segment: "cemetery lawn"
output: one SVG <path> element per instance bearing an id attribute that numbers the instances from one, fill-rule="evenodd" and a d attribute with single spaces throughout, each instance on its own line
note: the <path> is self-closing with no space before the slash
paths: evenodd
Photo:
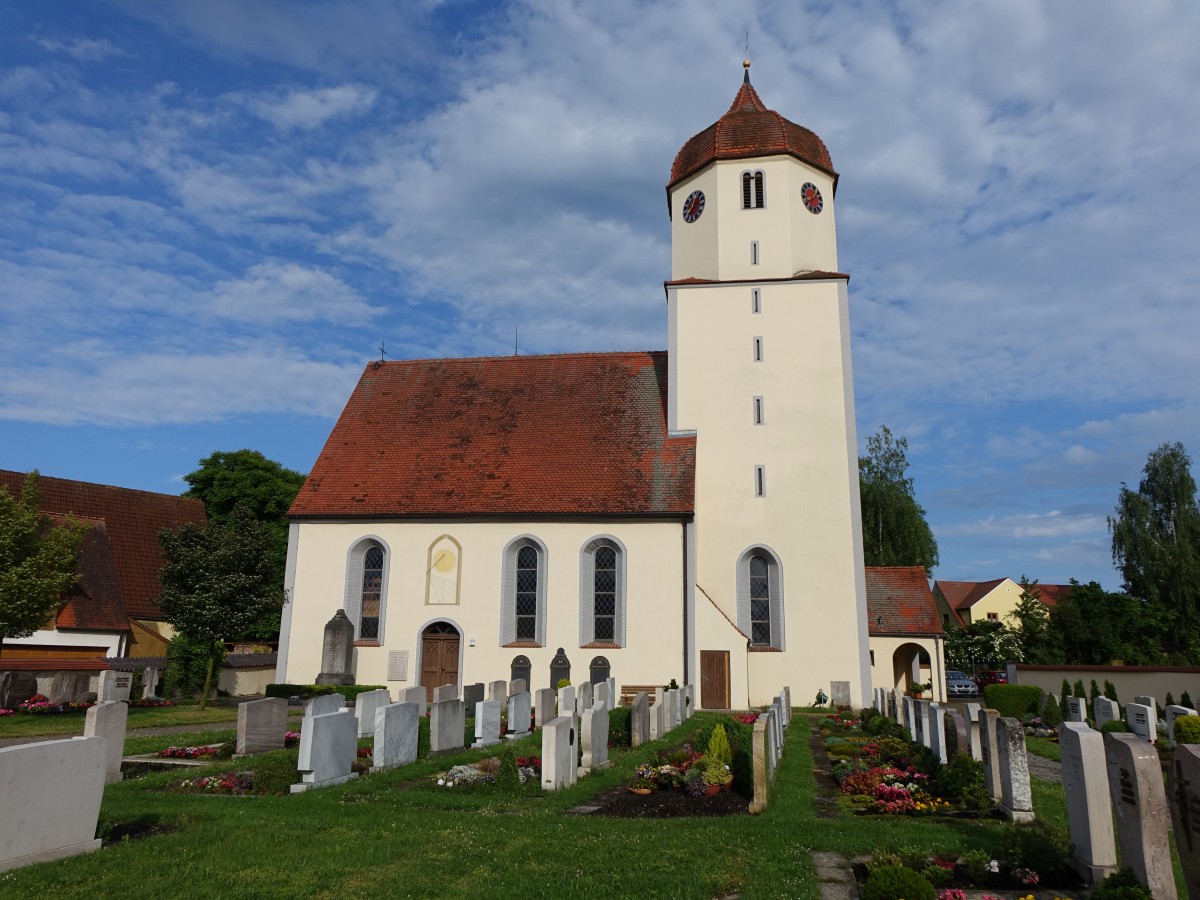
<path id="1" fill-rule="evenodd" d="M 1056 761 L 1061 761 L 1060 748 L 1058 743 L 1049 739 L 1032 736 L 1026 736 L 1026 745 L 1028 752 L 1035 754 L 1042 757 Z"/>
<path id="2" fill-rule="evenodd" d="M 0 874 L 0 898 L 57 897 L 189 898 L 405 896 L 428 897 L 717 897 L 737 892 L 746 897 L 820 897 L 810 852 L 832 851 L 851 856 L 907 846 L 954 853 L 979 848 L 999 853 L 1007 826 L 998 821 L 862 816 L 817 810 L 809 720 L 797 715 L 789 731 L 770 807 L 758 816 L 670 819 L 624 819 L 564 814 L 600 792 L 621 785 L 650 749 L 678 744 L 716 714 L 700 713 L 662 740 L 635 751 L 614 749 L 612 769 L 587 776 L 569 790 L 542 794 L 531 787 L 507 798 L 488 785 L 439 788 L 428 776 L 484 755 L 478 750 L 436 758 L 339 786 L 290 796 L 233 797 L 170 793 L 156 790 L 183 776 L 178 773 L 157 774 L 108 786 L 101 814 L 101 831 L 109 836 L 150 831 L 147 837 L 117 842 L 94 853 Z M 1053 822 L 1066 822 L 1061 786 L 1034 782 L 1037 813 Z M 168 744 L 212 742 L 208 734 L 178 734 L 160 739 Z M 541 753 L 537 734 L 514 745 L 519 755 Z M 236 770 L 236 760 L 192 773 Z"/>
<path id="3" fill-rule="evenodd" d="M 145 708 L 130 708 L 128 715 L 127 729 L 155 727 L 170 727 L 219 723 L 237 723 L 237 706 L 210 706 L 201 712 L 198 703 L 192 701 L 169 707 Z M 34 715 L 20 714 L 9 717 L 0 718 L 0 738 L 17 737 L 57 737 L 83 734 L 85 715 L 81 712 L 56 715 Z M 303 711 L 300 706 L 289 710 L 289 715 L 301 716 Z"/>

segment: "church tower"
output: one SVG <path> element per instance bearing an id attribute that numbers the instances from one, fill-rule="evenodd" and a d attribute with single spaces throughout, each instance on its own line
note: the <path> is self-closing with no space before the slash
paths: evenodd
<path id="1" fill-rule="evenodd" d="M 669 366 L 668 427 L 675 432 L 696 432 L 694 578 L 690 578 L 692 670 L 712 679 L 723 628 L 746 635 L 745 671 L 740 673 L 736 649 L 727 674 L 735 703 L 766 704 L 786 684 L 799 705 L 835 681 L 849 682 L 852 700 L 864 705 L 871 688 L 859 498 L 847 286 L 848 276 L 838 271 L 835 220 L 836 173 L 826 146 L 816 134 L 767 108 L 750 82 L 748 60 L 743 84 L 725 116 L 687 141 L 675 158 L 667 191 L 672 232 L 672 273 L 667 285 Z"/>

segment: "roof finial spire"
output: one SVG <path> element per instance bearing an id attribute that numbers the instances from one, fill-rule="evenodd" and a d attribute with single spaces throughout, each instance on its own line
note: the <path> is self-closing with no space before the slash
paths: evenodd
<path id="1" fill-rule="evenodd" d="M 751 66 L 751 61 L 749 57 L 749 36 L 748 31 L 745 34 L 745 54 L 743 62 L 744 72 L 744 83 L 749 85 L 749 70 Z"/>

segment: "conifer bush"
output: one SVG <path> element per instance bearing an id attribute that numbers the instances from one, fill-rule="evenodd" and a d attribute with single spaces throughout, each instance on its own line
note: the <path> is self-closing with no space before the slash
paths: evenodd
<path id="1" fill-rule="evenodd" d="M 921 874 L 911 869 L 900 866 L 885 866 L 872 869 L 860 893 L 863 900 L 936 900 L 937 892 L 931 883 Z"/>
<path id="2" fill-rule="evenodd" d="M 1200 744 L 1200 716 L 1185 715 L 1174 719 L 1174 738 L 1177 743 L 1188 744 Z"/>

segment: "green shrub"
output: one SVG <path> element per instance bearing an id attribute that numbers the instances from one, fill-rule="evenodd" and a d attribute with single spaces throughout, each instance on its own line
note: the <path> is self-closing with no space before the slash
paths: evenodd
<path id="1" fill-rule="evenodd" d="M 1173 698 L 1172 693 L 1168 691 L 1164 699 L 1164 705 L 1167 706 L 1175 705 L 1175 702 Z"/>
<path id="2" fill-rule="evenodd" d="M 564 687 L 570 686 L 571 683 L 569 679 L 565 678 L 560 678 L 556 685 L 556 690 L 562 689 Z"/>
<path id="3" fill-rule="evenodd" d="M 939 769 L 934 778 L 938 794 L 953 802 L 962 809 L 974 810 L 989 809 L 993 805 L 991 796 L 985 787 L 983 763 L 974 759 L 966 752 L 958 752 L 944 765 Z"/>
<path id="4" fill-rule="evenodd" d="M 1195 708 L 1188 692 L 1185 690 L 1181 695 L 1179 704 L 1188 708 Z"/>
<path id="5" fill-rule="evenodd" d="M 733 789 L 748 797 L 753 793 L 753 750 L 752 746 L 753 730 L 752 726 L 734 719 L 724 724 L 732 755 L 731 768 L 734 776 Z"/>
<path id="6" fill-rule="evenodd" d="M 992 855 L 983 849 L 974 849 L 961 854 L 958 860 L 958 865 L 962 867 L 964 873 L 969 881 L 974 884 L 983 884 L 990 871 L 989 867 L 992 860 Z"/>
<path id="7" fill-rule="evenodd" d="M 1062 721 L 1062 712 L 1057 701 L 1053 695 L 1047 695 L 1046 703 L 1042 713 L 1043 723 L 1048 727 L 1057 727 Z"/>
<path id="8" fill-rule="evenodd" d="M 1176 742 L 1184 744 L 1200 744 L 1200 716 L 1185 715 L 1174 719 L 1174 738 Z"/>
<path id="9" fill-rule="evenodd" d="M 633 710 L 629 707 L 617 707 L 609 711 L 609 744 L 614 747 L 627 747 L 631 746 L 632 735 L 631 731 L 632 721 L 631 714 Z"/>
<path id="10" fill-rule="evenodd" d="M 198 697 L 203 687 L 206 678 L 210 645 L 209 641 L 201 641 L 180 633 L 169 641 L 166 650 L 166 663 L 163 675 L 164 684 L 163 691 L 166 696 Z M 223 652 L 214 662 L 213 686 L 215 687 L 218 673 L 225 657 Z"/>
<path id="11" fill-rule="evenodd" d="M 1086 699 L 1087 696 L 1082 679 L 1078 679 L 1075 683 L 1073 693 L 1075 697 Z"/>
<path id="12" fill-rule="evenodd" d="M 495 784 L 498 789 L 507 792 L 516 792 L 520 786 L 520 778 L 515 756 L 511 744 L 506 744 L 500 758 L 500 764 L 495 775 Z"/>
<path id="13" fill-rule="evenodd" d="M 985 686 L 984 693 L 986 707 L 997 710 L 1002 716 L 1020 719 L 1027 713 L 1037 713 L 1042 693 L 1041 688 L 1031 685 L 994 684 Z"/>
<path id="14" fill-rule="evenodd" d="M 1065 711 L 1068 707 L 1067 702 L 1069 697 L 1072 696 L 1070 685 L 1067 679 L 1064 678 L 1061 685 L 1059 697 L 1059 705 L 1061 711 Z"/>
<path id="15" fill-rule="evenodd" d="M 1112 682 L 1106 679 L 1105 682 L 1103 694 L 1106 698 L 1119 703 L 1117 691 Z"/>
<path id="16" fill-rule="evenodd" d="M 1130 868 L 1126 868 L 1109 876 L 1099 883 L 1088 896 L 1093 900 L 1153 900 L 1151 893 L 1137 881 L 1136 877 Z"/>
<path id="17" fill-rule="evenodd" d="M 936 900 L 937 892 L 928 879 L 914 870 L 898 866 L 883 866 L 870 871 L 868 878 L 861 891 L 861 900 Z"/>
<path id="18" fill-rule="evenodd" d="M 285 794 L 289 792 L 291 785 L 299 780 L 297 768 L 299 751 L 295 749 L 285 749 L 257 755 L 246 759 L 246 765 L 253 774 L 254 791 L 258 793 Z"/>
<path id="19" fill-rule="evenodd" d="M 1010 866 L 1028 868 L 1037 872 L 1043 880 L 1051 883 L 1072 877 L 1071 860 L 1072 845 L 1065 829 L 1036 825 L 1020 826 L 1007 829 L 1005 835 L 1005 858 Z"/>
<path id="20" fill-rule="evenodd" d="M 1126 733 L 1131 731 L 1128 726 L 1123 720 L 1112 720 L 1103 724 L 1099 730 L 1103 733 Z"/>
<path id="21" fill-rule="evenodd" d="M 827 754 L 832 757 L 841 758 L 848 758 L 856 755 L 858 751 L 854 745 L 848 742 L 841 742 L 827 748 Z"/>
<path id="22" fill-rule="evenodd" d="M 1089 695 L 1089 708 L 1094 708 L 1094 701 L 1102 695 L 1101 691 L 1095 679 L 1091 680 Z"/>
<path id="23" fill-rule="evenodd" d="M 880 712 L 873 707 L 867 707 L 860 710 L 859 715 L 859 719 L 864 726 L 870 721 L 875 718 L 880 717 Z"/>
<path id="24" fill-rule="evenodd" d="M 730 765 L 732 761 L 732 753 L 724 725 L 718 724 L 714 728 L 709 738 L 705 753 L 714 762 L 723 766 Z"/>

